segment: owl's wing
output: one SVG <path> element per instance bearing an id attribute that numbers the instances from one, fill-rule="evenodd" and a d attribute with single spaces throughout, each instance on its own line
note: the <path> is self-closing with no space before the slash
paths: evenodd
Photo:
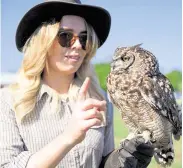
<path id="1" fill-rule="evenodd" d="M 142 79 L 142 81 L 139 86 L 140 91 L 143 97 L 150 105 L 156 112 L 165 117 L 169 120 L 169 122 L 176 128 L 174 129 L 179 129 L 180 127 L 180 123 L 178 106 L 175 99 L 173 92 L 174 92 L 173 88 L 170 82 L 164 75 L 160 74 L 160 75 L 151 77 L 147 76 Z"/>

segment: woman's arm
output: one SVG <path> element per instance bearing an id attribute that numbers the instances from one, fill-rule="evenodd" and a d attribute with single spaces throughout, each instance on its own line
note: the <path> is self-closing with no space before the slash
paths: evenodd
<path id="1" fill-rule="evenodd" d="M 28 162 L 27 168 L 34 168 L 32 167 L 41 168 L 55 168 L 58 164 L 70 150 L 74 147 L 74 143 L 67 139 L 67 136 L 64 135 L 64 132 L 63 134 L 58 136 L 58 137 L 48 144 L 43 148 L 39 151 L 31 156 Z"/>
<path id="2" fill-rule="evenodd" d="M 29 159 L 32 154 L 32 153 L 26 150 L 25 147 L 24 143 L 20 135 L 17 124 L 16 123 L 14 112 L 11 110 L 10 105 L 6 102 L 4 102 L 4 99 L 7 97 L 2 94 L 2 90 L 0 96 L 0 167 L 3 168 L 25 168 Z"/>
<path id="3" fill-rule="evenodd" d="M 73 113 L 71 120 L 70 120 L 67 128 L 62 135 L 60 135 L 36 153 L 32 153 L 27 150 L 19 132 L 19 129 L 17 125 L 15 117 L 15 113 L 11 110 L 10 106 L 3 100 L 1 95 L 0 125 L 0 131 L 1 135 L 0 138 L 0 167 L 13 168 L 26 168 L 26 167 L 30 168 L 34 167 L 39 168 L 51 168 L 56 166 L 63 158 L 74 146 L 82 141 L 85 137 L 87 131 L 90 127 L 101 124 L 102 117 L 101 113 L 96 109 L 105 109 L 106 102 L 93 99 L 88 99 L 81 102 L 78 102 Z"/>
<path id="4" fill-rule="evenodd" d="M 19 130 L 15 120 L 14 113 L 7 104 L 3 104 L 0 113 L 0 134 L 1 132 L 0 139 L 0 167 L 5 168 L 34 168 L 32 167 L 41 168 L 54 168 L 75 145 L 81 142 L 84 138 L 86 133 L 89 128 L 95 125 L 101 124 L 101 118 L 97 111 L 92 109 L 87 110 L 83 111 L 77 110 L 74 113 L 70 123 L 64 133 L 60 135 L 36 153 L 32 153 L 28 151 L 26 151 L 24 143 L 19 132 Z M 100 105 L 100 101 L 88 100 L 83 107 L 87 108 Z"/>
<path id="5" fill-rule="evenodd" d="M 100 101 L 93 99 L 88 99 L 77 105 L 80 107 L 76 107 L 75 110 L 66 130 L 65 130 L 63 134 L 60 135 L 55 139 L 39 151 L 33 155 L 32 156 L 29 161 L 28 164 L 27 168 L 33 168 L 31 167 L 42 168 L 54 168 L 74 146 L 82 141 L 85 137 L 87 130 L 93 126 L 101 124 L 102 116 L 99 111 L 97 111 L 95 107 L 100 107 L 105 106 L 106 102 Z"/>

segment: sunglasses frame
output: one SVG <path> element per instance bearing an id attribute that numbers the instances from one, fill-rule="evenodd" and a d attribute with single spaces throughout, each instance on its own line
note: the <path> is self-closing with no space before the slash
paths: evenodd
<path id="1" fill-rule="evenodd" d="M 79 39 L 79 41 L 81 45 L 83 50 L 86 50 L 87 39 L 88 35 L 87 37 L 87 31 L 84 31 L 78 34 L 74 33 L 72 30 L 68 30 L 63 28 L 60 28 L 57 35 L 59 44 L 63 47 L 69 48 L 75 43 L 76 39 Z M 71 35 L 71 37 L 67 37 L 66 38 L 65 40 L 64 37 L 60 36 L 63 34 L 65 34 L 67 36 L 67 35 Z M 80 37 L 82 37 L 85 36 L 84 44 L 82 38 Z M 86 37 L 85 35 L 86 33 Z"/>

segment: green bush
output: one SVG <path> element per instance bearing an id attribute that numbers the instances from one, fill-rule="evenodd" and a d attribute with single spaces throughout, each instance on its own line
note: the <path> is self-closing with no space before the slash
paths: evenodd
<path id="1" fill-rule="evenodd" d="M 166 73 L 166 77 L 169 79 L 173 86 L 175 91 L 182 91 L 182 72 L 175 70 L 171 72 L 167 74 Z"/>
<path id="2" fill-rule="evenodd" d="M 106 87 L 106 80 L 107 76 L 110 72 L 110 64 L 95 64 L 94 67 L 95 65 L 95 70 L 99 79 L 100 83 L 100 84 L 103 90 L 104 88 L 105 92 L 107 88 Z"/>

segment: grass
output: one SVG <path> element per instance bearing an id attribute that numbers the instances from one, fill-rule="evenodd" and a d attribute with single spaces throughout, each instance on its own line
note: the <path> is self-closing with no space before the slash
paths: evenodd
<path id="1" fill-rule="evenodd" d="M 97 74 L 98 78 L 100 82 L 101 87 L 106 91 L 106 80 L 108 73 L 109 75 L 110 69 L 110 64 L 95 64 L 95 70 Z"/>
<path id="2" fill-rule="evenodd" d="M 121 139 L 126 138 L 126 137 L 128 133 L 128 131 L 124 124 L 124 123 L 121 118 L 121 116 L 118 110 L 115 109 L 114 114 L 114 128 L 115 142 L 115 146 L 118 147 Z M 171 167 L 172 168 L 181 168 L 182 166 L 182 139 L 179 141 L 174 141 L 175 154 L 175 158 L 174 162 Z M 149 166 L 147 167 L 150 168 L 159 168 L 159 167 L 156 163 L 156 162 L 153 158 Z"/>

